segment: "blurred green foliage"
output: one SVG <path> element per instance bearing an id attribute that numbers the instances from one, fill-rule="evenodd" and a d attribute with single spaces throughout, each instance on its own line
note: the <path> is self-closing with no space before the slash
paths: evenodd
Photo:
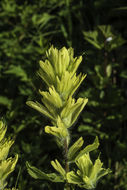
<path id="1" fill-rule="evenodd" d="M 113 172 L 98 185 L 98 189 L 101 189 L 101 184 L 103 184 L 103 189 L 127 190 L 127 185 L 126 181 L 127 177 L 127 139 L 126 135 L 127 131 L 127 92 L 126 88 L 127 82 L 127 70 L 126 66 L 127 54 L 127 29 L 126 25 L 127 15 L 127 4 L 125 0 L 85 0 L 39 0 L 24 0 L 20 1 L 16 0 L 1 0 L 0 3 L 0 116 L 4 118 L 8 126 L 8 133 L 14 133 L 16 137 L 15 148 L 12 149 L 12 153 L 16 151 L 19 155 L 19 161 L 15 173 L 10 179 L 9 186 L 14 186 L 17 180 L 18 188 L 22 190 L 29 189 L 29 190 L 40 189 L 58 190 L 64 188 L 60 185 L 50 184 L 46 182 L 42 184 L 40 181 L 32 181 L 27 172 L 25 166 L 25 161 L 29 160 L 38 167 L 50 171 L 49 160 L 60 155 L 54 142 L 54 139 L 43 132 L 43 127 L 48 124 L 48 120 L 26 106 L 25 101 L 33 99 L 39 99 L 37 93 L 39 88 L 45 88 L 44 84 L 41 83 L 36 74 L 38 67 L 38 61 L 44 58 L 45 52 L 52 43 L 55 47 L 71 46 L 74 48 L 77 55 L 83 54 L 84 58 L 79 70 L 87 74 L 87 78 L 77 93 L 77 96 L 87 97 L 89 101 L 86 109 L 82 112 L 81 116 L 76 124 L 75 128 L 72 127 L 73 136 L 72 143 L 80 135 L 85 137 L 87 143 L 91 142 L 97 134 L 101 140 L 100 146 L 101 156 L 105 166 L 111 168 Z"/>

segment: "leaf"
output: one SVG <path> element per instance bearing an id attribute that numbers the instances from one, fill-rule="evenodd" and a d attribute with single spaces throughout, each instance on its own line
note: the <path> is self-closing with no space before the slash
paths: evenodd
<path id="1" fill-rule="evenodd" d="M 99 42 L 98 39 L 97 40 L 99 33 L 98 35 L 98 31 L 94 30 L 96 31 L 84 32 L 83 32 L 85 40 L 86 40 L 91 44 L 98 49 L 102 49 L 104 45 Z"/>
<path id="2" fill-rule="evenodd" d="M 33 177 L 33 178 L 38 179 L 48 180 L 54 182 L 63 182 L 63 178 L 62 180 L 61 177 L 54 173 L 47 174 L 36 168 L 37 167 L 32 166 L 27 162 L 26 161 L 26 165 L 28 173 Z"/>
<path id="3" fill-rule="evenodd" d="M 81 136 L 69 149 L 68 153 L 68 157 L 69 161 L 70 161 L 74 160 L 78 153 L 78 152 L 81 148 L 84 142 L 83 138 Z"/>
<path id="4" fill-rule="evenodd" d="M 73 171 L 71 171 L 67 173 L 67 177 L 68 183 L 70 183 L 78 185 L 81 183 L 81 180 L 79 176 L 74 173 L 76 172 Z"/>
<path id="5" fill-rule="evenodd" d="M 107 77 L 110 77 L 112 72 L 112 68 L 111 64 L 108 64 L 106 68 L 106 71 Z"/>
<path id="6" fill-rule="evenodd" d="M 17 76 L 15 77 L 20 77 L 22 82 L 23 81 L 25 81 L 23 82 L 28 81 L 27 73 L 25 71 L 22 67 L 18 65 L 18 66 L 11 65 L 7 71 L 5 71 L 5 74 L 11 74 Z"/>
<path id="7" fill-rule="evenodd" d="M 60 139 L 66 139 L 64 138 L 68 137 L 68 133 L 67 129 L 63 127 L 58 127 L 54 126 L 50 127 L 52 126 L 46 126 L 45 128 L 45 132 L 49 134 L 51 134 L 59 138 Z"/>
<path id="8" fill-rule="evenodd" d="M 93 143 L 93 144 L 87 146 L 82 150 L 81 150 L 75 160 L 79 159 L 81 156 L 94 150 L 98 148 L 99 144 L 99 142 L 98 137 L 96 137 Z"/>
<path id="9" fill-rule="evenodd" d="M 61 165 L 57 160 L 57 158 L 55 161 L 51 161 L 51 164 L 54 168 L 56 170 L 62 175 L 65 180 L 66 173 L 62 166 Z"/>
<path id="10" fill-rule="evenodd" d="M 71 125 L 73 125 L 77 119 L 79 115 L 85 106 L 87 104 L 88 100 L 87 98 L 79 98 L 77 101 L 77 105 L 76 105 L 73 107 L 74 111 L 73 109 L 72 120 Z"/>
<path id="11" fill-rule="evenodd" d="M 114 8 L 113 10 L 123 10 L 127 11 L 127 6 L 123 6 L 125 7 Z"/>
<path id="12" fill-rule="evenodd" d="M 7 98 L 8 97 L 2 96 L 0 96 L 0 104 L 8 107 L 9 109 L 11 105 L 12 104 L 12 100 Z"/>
<path id="13" fill-rule="evenodd" d="M 41 104 L 37 102 L 29 101 L 27 101 L 26 104 L 36 110 L 48 117 L 52 120 L 55 121 L 55 119 L 47 109 Z"/>
<path id="14" fill-rule="evenodd" d="M 112 31 L 112 29 L 111 25 L 100 25 L 96 27 L 100 30 L 98 31 L 101 31 L 102 35 L 106 38 L 104 39 L 108 39 L 110 36 L 112 39 L 113 35 L 111 29 Z"/>
<path id="15" fill-rule="evenodd" d="M 127 70 L 125 70 L 120 73 L 120 77 L 127 79 Z"/>

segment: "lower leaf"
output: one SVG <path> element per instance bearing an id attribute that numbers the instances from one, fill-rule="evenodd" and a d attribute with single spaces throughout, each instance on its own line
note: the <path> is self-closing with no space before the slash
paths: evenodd
<path id="1" fill-rule="evenodd" d="M 36 168 L 37 167 L 32 166 L 27 162 L 26 161 L 26 165 L 28 173 L 34 178 L 37 179 L 48 180 L 54 182 L 63 182 L 65 181 L 61 178 L 62 177 L 54 173 L 47 174 Z"/>

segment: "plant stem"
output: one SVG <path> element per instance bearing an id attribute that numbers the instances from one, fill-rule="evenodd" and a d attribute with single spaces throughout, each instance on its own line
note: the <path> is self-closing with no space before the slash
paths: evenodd
<path id="1" fill-rule="evenodd" d="M 65 158 L 65 167 L 66 175 L 69 171 L 69 167 L 68 158 L 68 144 L 67 139 L 65 139 L 64 144 Z M 70 190 L 70 185 L 66 180 L 66 182 L 65 186 L 66 190 Z"/>

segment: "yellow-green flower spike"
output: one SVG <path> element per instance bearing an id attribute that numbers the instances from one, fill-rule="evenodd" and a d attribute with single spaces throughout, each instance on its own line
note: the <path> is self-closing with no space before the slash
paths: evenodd
<path id="1" fill-rule="evenodd" d="M 27 104 L 28 105 L 41 113 L 46 116 L 50 119 L 53 126 L 46 126 L 45 128 L 45 132 L 53 135 L 59 138 L 68 138 L 69 134 L 67 129 L 71 127 L 74 124 L 78 117 L 80 113 L 81 112 L 88 101 L 88 99 L 86 98 L 80 98 L 76 101 L 72 97 L 75 92 L 85 78 L 87 76 L 83 74 L 76 75 L 76 71 L 78 67 L 82 60 L 82 56 L 74 58 L 74 51 L 72 47 L 68 49 L 64 47 L 62 49 L 58 50 L 58 49 L 51 46 L 51 48 L 47 51 L 46 56 L 47 54 L 47 59 L 44 61 L 40 61 L 40 68 L 38 74 L 47 85 L 48 89 L 48 91 L 43 91 L 39 90 L 40 95 L 43 97 L 41 98 L 42 104 L 38 102 L 28 101 Z"/>
<path id="2" fill-rule="evenodd" d="M 74 58 L 74 51 L 72 48 L 66 49 L 64 46 L 63 48 L 59 50 L 51 46 L 47 53 L 47 58 L 44 63 L 44 61 L 40 61 L 40 68 L 38 72 L 39 75 L 42 79 L 49 87 L 53 85 L 60 94 L 64 94 L 63 98 L 67 99 L 66 98 L 70 95 L 74 95 L 73 94 L 77 89 L 81 83 L 84 79 L 86 75 L 81 75 L 81 74 L 77 76 L 75 74 L 78 67 L 82 60 L 82 56 Z"/>
<path id="3" fill-rule="evenodd" d="M 51 126 L 45 126 L 45 132 L 52 135 L 56 137 L 56 140 L 61 147 L 64 148 L 64 169 L 56 158 L 55 161 L 51 161 L 51 164 L 58 173 L 53 173 L 47 174 L 32 166 L 27 162 L 26 164 L 28 172 L 33 178 L 38 179 L 48 180 L 54 182 L 62 182 L 66 183 L 65 186 L 66 189 L 70 189 L 71 185 L 75 184 L 82 188 L 89 189 L 95 188 L 97 183 L 99 179 L 110 172 L 110 170 L 102 168 L 102 164 L 99 158 L 93 164 L 90 158 L 89 153 L 94 150 L 98 148 L 99 144 L 98 137 L 96 137 L 93 143 L 89 145 L 82 149 L 84 141 L 81 136 L 70 148 L 70 135 L 69 130 L 71 126 L 75 123 L 81 112 L 89 100 L 86 98 L 79 98 L 76 100 L 73 98 L 74 94 L 85 78 L 87 76 L 81 73 L 77 75 L 76 72 L 82 60 L 82 56 L 74 57 L 74 51 L 72 47 L 68 49 L 64 47 L 59 50 L 51 45 L 51 48 L 46 52 L 47 58 L 45 61 L 40 61 L 40 68 L 38 73 L 41 78 L 46 84 L 48 90 L 46 91 L 38 90 L 41 96 L 41 103 L 38 102 L 28 101 L 27 104 L 28 105 L 41 113 L 49 118 L 51 122 Z M 78 169 L 76 170 L 69 171 L 71 163 L 75 164 Z"/>

